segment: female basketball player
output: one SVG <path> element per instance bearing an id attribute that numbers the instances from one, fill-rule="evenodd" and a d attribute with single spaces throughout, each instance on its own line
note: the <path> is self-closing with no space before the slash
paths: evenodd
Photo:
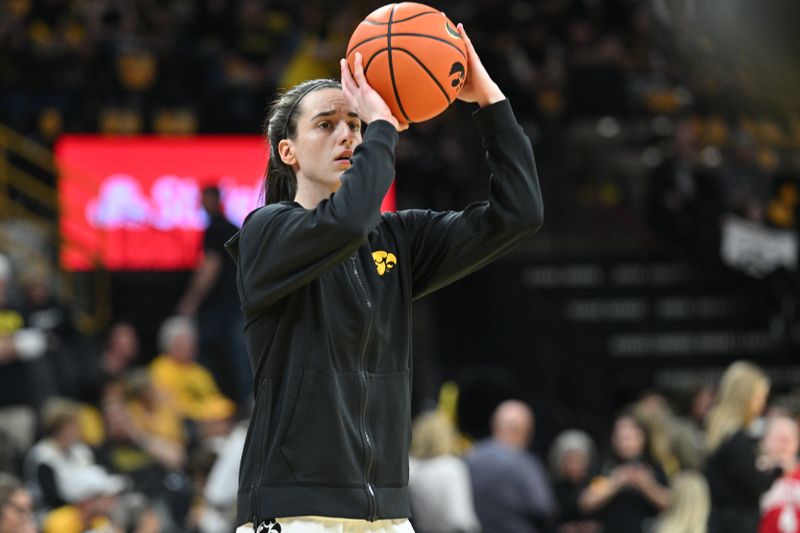
<path id="1" fill-rule="evenodd" d="M 410 433 L 411 302 L 482 267 L 532 235 L 542 224 L 543 208 L 532 149 L 502 93 L 484 69 L 462 27 L 458 26 L 468 50 L 468 76 L 459 98 L 480 105 L 474 116 L 481 132 L 491 173 L 489 200 L 458 212 L 404 211 L 380 215 L 380 204 L 394 177 L 394 153 L 400 126 L 380 96 L 365 82 L 361 56 L 357 56 L 353 75 L 342 60 L 342 85 L 328 79 L 305 82 L 279 96 L 266 122 L 271 154 L 265 185 L 266 205 L 250 214 L 239 233 L 226 245 L 237 263 L 239 291 L 246 323 L 245 334 L 255 378 L 256 402 L 240 467 L 238 522 L 252 521 L 256 533 L 271 531 L 365 531 L 410 532 L 407 486 Z M 362 138 L 362 124 L 370 124 Z"/>

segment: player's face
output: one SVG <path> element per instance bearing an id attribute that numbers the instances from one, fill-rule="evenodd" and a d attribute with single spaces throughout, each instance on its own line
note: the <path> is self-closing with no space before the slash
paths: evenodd
<path id="1" fill-rule="evenodd" d="M 362 140 L 360 119 L 343 95 L 340 89 L 326 88 L 310 92 L 300 101 L 295 140 L 291 140 L 291 147 L 296 162 L 294 166 L 298 180 L 309 180 L 315 188 L 320 188 L 334 192 L 341 186 L 340 178 L 344 171 L 351 167 L 352 152 Z"/>

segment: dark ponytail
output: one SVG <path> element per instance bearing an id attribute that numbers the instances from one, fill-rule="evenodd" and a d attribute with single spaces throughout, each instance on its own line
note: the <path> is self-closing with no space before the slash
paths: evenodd
<path id="1" fill-rule="evenodd" d="M 281 160 L 278 150 L 278 144 L 283 139 L 294 139 L 297 132 L 297 122 L 296 118 L 298 105 L 307 94 L 318 89 L 331 88 L 341 89 L 341 85 L 338 81 L 330 79 L 316 79 L 303 82 L 279 94 L 272 103 L 264 123 L 264 132 L 268 142 L 270 154 L 262 188 L 262 196 L 264 204 L 294 200 L 297 190 L 297 180 L 293 169 Z"/>

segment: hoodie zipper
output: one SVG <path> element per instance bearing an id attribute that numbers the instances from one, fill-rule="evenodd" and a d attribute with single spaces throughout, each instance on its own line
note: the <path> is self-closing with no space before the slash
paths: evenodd
<path id="1" fill-rule="evenodd" d="M 368 377 L 366 368 L 367 348 L 371 333 L 373 314 L 372 304 L 358 270 L 356 254 L 350 256 L 354 276 L 366 303 L 366 328 L 362 336 L 359 375 L 364 392 L 360 412 L 360 419 L 364 440 L 367 461 L 365 475 L 365 488 L 368 500 L 368 510 L 369 520 L 373 521 L 377 519 L 375 490 L 371 480 L 373 461 L 372 439 L 367 428 L 367 419 L 366 415 L 369 398 Z"/>

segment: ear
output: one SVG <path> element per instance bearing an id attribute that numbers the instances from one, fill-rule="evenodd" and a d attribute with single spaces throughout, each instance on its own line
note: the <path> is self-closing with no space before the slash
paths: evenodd
<path id="1" fill-rule="evenodd" d="M 296 157 L 294 153 L 293 144 L 291 140 L 286 139 L 282 139 L 278 145 L 278 151 L 281 161 L 285 164 L 289 166 L 293 166 L 297 161 Z"/>

